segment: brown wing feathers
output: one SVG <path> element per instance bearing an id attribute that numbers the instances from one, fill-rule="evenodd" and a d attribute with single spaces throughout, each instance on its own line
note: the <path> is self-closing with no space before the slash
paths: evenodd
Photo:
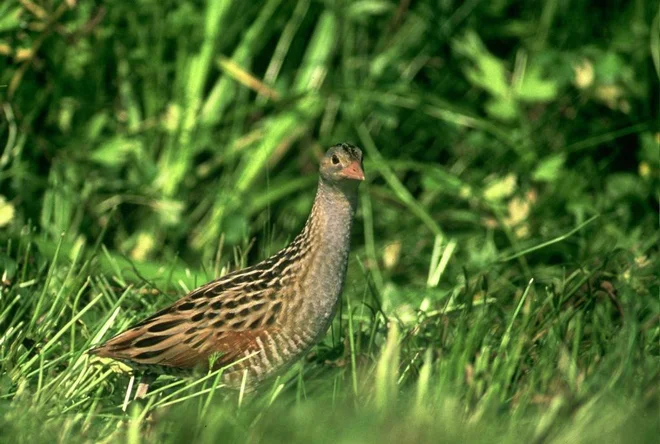
<path id="1" fill-rule="evenodd" d="M 259 285 L 259 280 L 248 283 L 238 282 L 229 275 L 222 280 L 210 283 L 192 292 L 176 303 L 150 317 L 89 352 L 100 356 L 138 363 L 183 368 L 206 367 L 210 356 L 214 353 L 221 353 L 216 365 L 226 365 L 241 357 L 254 346 L 255 339 L 269 330 L 275 330 L 277 318 L 284 302 L 275 295 L 275 288 Z"/>

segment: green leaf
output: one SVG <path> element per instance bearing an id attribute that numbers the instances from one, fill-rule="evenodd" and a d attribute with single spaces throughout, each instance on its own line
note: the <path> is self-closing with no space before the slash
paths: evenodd
<path id="1" fill-rule="evenodd" d="M 546 80 L 542 78 L 542 73 L 540 67 L 532 64 L 528 68 L 522 82 L 518 88 L 517 95 L 520 100 L 530 102 L 547 102 L 555 99 L 557 95 L 558 89 L 556 81 L 552 80 Z"/>
<path id="2" fill-rule="evenodd" d="M 616 52 L 608 52 L 596 60 L 595 65 L 595 69 L 598 83 L 603 84 L 611 84 L 616 82 L 620 77 L 622 69 L 626 64 L 622 58 Z"/>
<path id="3" fill-rule="evenodd" d="M 352 19 L 360 21 L 363 21 L 371 16 L 383 15 L 392 9 L 392 4 L 386 1 L 368 0 L 360 1 L 352 2 L 347 8 L 347 15 Z"/>
<path id="4" fill-rule="evenodd" d="M 90 159 L 95 162 L 109 166 L 117 167 L 124 164 L 130 159 L 130 155 L 133 154 L 140 158 L 143 148 L 142 142 L 135 139 L 124 137 L 115 137 L 102 145 L 91 154 Z"/>
<path id="5" fill-rule="evenodd" d="M 15 209 L 14 205 L 9 202 L 7 202 L 5 196 L 0 196 L 0 227 L 3 227 L 7 225 L 14 219 L 15 213 Z"/>
<path id="6" fill-rule="evenodd" d="M 630 196 L 639 196 L 644 187 L 638 176 L 628 173 L 617 173 L 619 174 L 614 174 L 609 177 L 606 184 L 606 191 L 608 196 L 613 200 L 617 200 L 626 198 Z"/>
<path id="7" fill-rule="evenodd" d="M 532 174 L 532 178 L 536 181 L 543 182 L 553 182 L 558 178 L 566 160 L 566 155 L 563 153 L 559 153 L 545 158 L 541 161 Z"/>
<path id="8" fill-rule="evenodd" d="M 640 136 L 641 148 L 639 155 L 640 160 L 645 161 L 653 168 L 660 168 L 660 133 L 654 134 L 650 132 L 646 132 Z"/>
<path id="9" fill-rule="evenodd" d="M 472 62 L 473 66 L 465 66 L 464 70 L 468 80 L 476 86 L 488 91 L 492 95 L 498 97 L 505 97 L 510 93 L 510 89 L 507 79 L 507 72 L 505 68 L 504 62 L 499 59 L 490 53 L 477 34 L 473 31 L 469 31 L 463 37 L 455 39 L 453 43 L 454 50 L 466 57 Z"/>
<path id="10" fill-rule="evenodd" d="M 484 191 L 484 198 L 490 201 L 500 201 L 512 195 L 516 189 L 517 177 L 512 173 L 504 177 L 496 179 L 490 183 Z"/>
<path id="11" fill-rule="evenodd" d="M 92 116 L 89 120 L 87 126 L 87 131 L 86 131 L 89 141 L 96 141 L 101 135 L 104 129 L 109 121 L 109 115 L 105 112 L 99 112 Z"/>
<path id="12" fill-rule="evenodd" d="M 485 108 L 489 115 L 503 121 L 511 121 L 515 119 L 518 115 L 518 108 L 513 100 L 504 97 L 499 99 L 493 99 L 487 102 Z"/>
<path id="13" fill-rule="evenodd" d="M 22 11 L 22 7 L 18 6 L 10 10 L 9 4 L 5 4 L 4 7 L 0 7 L 0 32 L 5 32 L 13 30 L 20 27 L 20 18 Z"/>

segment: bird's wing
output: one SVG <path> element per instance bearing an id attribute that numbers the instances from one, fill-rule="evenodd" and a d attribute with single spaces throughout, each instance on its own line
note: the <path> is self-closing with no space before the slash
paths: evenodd
<path id="1" fill-rule="evenodd" d="M 278 330 L 278 320 L 285 298 L 281 298 L 277 288 L 262 285 L 254 281 L 229 287 L 222 282 L 216 281 L 199 288 L 177 302 L 116 336 L 100 346 L 90 350 L 90 354 L 141 364 L 149 364 L 187 369 L 197 367 L 207 368 L 210 355 L 219 354 L 214 367 L 227 365 L 245 356 L 271 342 L 271 335 Z"/>

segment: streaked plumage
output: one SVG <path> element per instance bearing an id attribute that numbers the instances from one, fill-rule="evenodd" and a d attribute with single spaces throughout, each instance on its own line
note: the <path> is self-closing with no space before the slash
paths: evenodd
<path id="1" fill-rule="evenodd" d="M 94 355 L 117 359 L 142 368 L 152 366 L 165 370 L 207 368 L 211 355 L 217 356 L 213 368 L 222 367 L 240 360 L 225 373 L 224 380 L 228 385 L 238 387 L 247 369 L 248 385 L 252 386 L 293 363 L 321 338 L 331 322 L 344 282 L 350 244 L 350 233 L 357 202 L 357 186 L 363 178 L 361 151 L 348 143 L 331 147 L 321 161 L 319 184 L 311 213 L 302 231 L 289 246 L 260 263 L 231 273 L 194 290 L 180 300 L 90 351 Z"/>

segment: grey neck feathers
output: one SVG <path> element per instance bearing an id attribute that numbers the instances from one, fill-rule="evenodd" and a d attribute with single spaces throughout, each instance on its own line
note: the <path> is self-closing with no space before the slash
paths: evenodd
<path id="1" fill-rule="evenodd" d="M 332 317 L 344 284 L 350 246 L 350 234 L 357 203 L 357 184 L 349 184 L 341 188 L 321 178 L 312 210 L 302 235 L 306 238 L 312 250 L 303 260 L 305 270 L 303 287 L 307 293 L 304 299 L 300 322 L 305 324 L 306 320 L 314 319 L 313 325 L 309 326 L 310 332 L 317 336 L 324 333 Z M 310 316 L 310 310 L 314 315 Z"/>
<path id="2" fill-rule="evenodd" d="M 348 250 L 350 243 L 350 234 L 357 203 L 357 188 L 356 184 L 349 183 L 342 187 L 320 178 L 318 188 L 311 217 L 316 218 L 313 236 L 320 236 L 321 244 L 331 250 Z"/>
<path id="3" fill-rule="evenodd" d="M 303 257 L 304 278 L 307 282 L 308 288 L 314 292 L 316 298 L 333 300 L 337 298 L 343 284 L 350 245 L 350 236 L 353 218 L 357 203 L 357 184 L 349 184 L 343 187 L 339 187 L 334 183 L 320 178 L 317 193 L 310 215 L 301 235 L 300 243 L 307 246 L 307 252 Z"/>

